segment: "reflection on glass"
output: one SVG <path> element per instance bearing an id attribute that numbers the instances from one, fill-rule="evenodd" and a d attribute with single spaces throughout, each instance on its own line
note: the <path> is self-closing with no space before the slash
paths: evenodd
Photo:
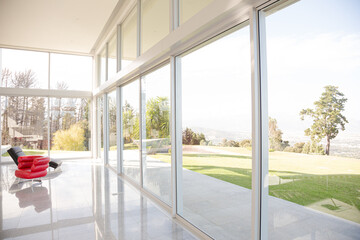
<path id="1" fill-rule="evenodd" d="M 169 0 L 141 0 L 141 53 L 145 52 L 157 43 L 169 33 Z"/>
<path id="2" fill-rule="evenodd" d="M 117 137 L 116 132 L 117 134 L 116 121 L 117 121 L 116 116 L 116 108 L 117 110 L 116 101 L 116 89 L 108 94 L 108 108 L 109 128 L 109 164 L 116 169 L 117 165 Z"/>
<path id="3" fill-rule="evenodd" d="M 103 96 L 102 96 L 98 98 L 98 111 L 99 115 L 98 122 L 99 120 L 98 126 L 100 127 L 99 131 L 100 135 L 100 158 L 103 159 L 104 159 L 104 133 L 103 120 L 104 122 L 103 109 L 104 105 L 103 104 Z"/>
<path id="4" fill-rule="evenodd" d="M 137 55 L 137 8 L 135 7 L 126 18 L 124 22 L 122 23 L 121 28 L 121 47 L 122 45 L 121 54 L 122 54 L 121 59 L 121 68 L 123 69 L 136 59 Z"/>
<path id="5" fill-rule="evenodd" d="M 48 89 L 48 53 L 31 51 L 20 50 L 16 50 L 0 48 L 0 58 L 2 75 L 1 87 L 24 88 L 35 88 Z"/>
<path id="6" fill-rule="evenodd" d="M 360 74 L 358 62 L 360 54 L 359 1 L 317 1 L 303 0 L 284 8 L 280 6 L 276 9 L 267 9 L 266 26 L 269 99 L 269 185 L 269 239 L 278 239 L 282 235 L 285 240 L 308 236 L 312 239 L 355 239 L 359 237 L 360 211 L 360 141 L 359 84 Z"/>
<path id="7" fill-rule="evenodd" d="M 98 56 L 99 64 L 99 85 L 103 84 L 106 80 L 106 51 L 106 47 L 105 47 Z"/>
<path id="8" fill-rule="evenodd" d="M 48 135 L 47 128 L 48 130 L 47 113 L 47 98 L 41 97 L 15 96 L 8 97 L 2 97 L 1 133 L 2 133 L 1 145 L 20 146 L 26 154 L 30 155 L 34 154 L 43 155 L 48 155 Z M 6 152 L 3 156 L 9 156 Z"/>
<path id="9" fill-rule="evenodd" d="M 171 156 L 170 149 L 171 149 L 170 132 L 170 66 L 168 65 L 158 69 L 151 73 L 142 77 L 142 96 L 144 107 L 144 114 L 146 121 L 142 126 L 145 133 L 142 142 L 144 170 L 144 187 L 151 191 L 163 201 L 169 205 L 171 205 L 171 162 L 167 161 L 164 161 L 164 156 L 167 160 Z"/>
<path id="10" fill-rule="evenodd" d="M 122 103 L 123 131 L 123 168 L 124 174 L 128 176 L 134 180 L 138 183 L 140 183 L 140 157 L 139 126 L 139 80 L 136 80 L 122 87 Z"/>
<path id="11" fill-rule="evenodd" d="M 50 134 L 51 142 L 50 151 L 51 157 L 59 158 L 70 157 L 91 157 L 90 146 L 90 136 L 89 115 L 90 103 L 88 99 L 82 98 L 50 98 L 50 110 L 49 114 L 50 126 Z"/>
<path id="12" fill-rule="evenodd" d="M 50 89 L 69 90 L 83 90 L 92 91 L 92 58 L 87 56 L 79 56 L 64 54 L 60 54 L 50 53 Z"/>
<path id="13" fill-rule="evenodd" d="M 117 70 L 117 41 L 116 35 L 117 37 L 116 33 L 110 40 L 108 44 L 108 78 L 110 78 L 114 76 L 116 74 Z"/>
<path id="14" fill-rule="evenodd" d="M 180 73 L 182 84 L 182 165 L 183 169 L 178 176 L 178 207 L 177 212 L 191 223 L 214 239 L 240 239 L 251 239 L 251 175 L 252 169 L 251 136 L 251 88 L 249 27 L 243 25 L 233 29 L 176 59 L 181 67 Z"/>
<path id="15" fill-rule="evenodd" d="M 180 25 L 181 24 L 185 22 L 197 13 L 204 8 L 210 3 L 214 0 L 195 0 L 197 1 L 191 0 L 179 0 L 180 21 Z"/>

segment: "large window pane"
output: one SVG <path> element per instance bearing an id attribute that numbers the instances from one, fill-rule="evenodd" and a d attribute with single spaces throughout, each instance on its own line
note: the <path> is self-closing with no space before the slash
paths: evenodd
<path id="1" fill-rule="evenodd" d="M 114 76 L 116 74 L 117 70 L 117 35 L 115 34 L 110 40 L 108 44 L 108 78 L 110 78 Z"/>
<path id="2" fill-rule="evenodd" d="M 124 22 L 122 23 L 121 28 L 121 45 L 122 47 L 121 52 L 122 56 L 121 57 L 121 66 L 122 70 L 124 68 L 129 64 L 136 59 L 137 55 L 137 8 L 135 7 L 126 18 Z"/>
<path id="3" fill-rule="evenodd" d="M 275 9 L 267 10 L 266 24 L 269 108 L 269 144 L 270 148 L 269 159 L 269 239 L 358 239 L 360 230 L 360 117 L 359 106 L 360 98 L 359 91 L 360 67 L 359 63 L 360 49 L 360 5 L 358 1 L 320 1 L 302 0 L 281 10 Z"/>
<path id="4" fill-rule="evenodd" d="M 107 71 L 106 64 L 106 47 L 105 47 L 98 56 L 98 64 L 99 68 L 98 69 L 99 85 L 103 84 L 106 80 L 106 69 Z"/>
<path id="5" fill-rule="evenodd" d="M 2 141 L 1 145 L 15 146 L 20 146 L 27 155 L 48 155 L 48 130 L 47 111 L 47 98 L 41 97 L 17 96 L 10 96 L 8 97 L 2 97 L 1 100 L 2 109 L 1 116 Z M 9 156 L 6 152 L 3 156 Z"/>
<path id="6" fill-rule="evenodd" d="M 144 170 L 144 187 L 151 191 L 163 201 L 171 206 L 171 162 L 167 160 L 172 156 L 170 152 L 171 147 L 170 134 L 170 66 L 167 65 L 159 69 L 158 69 L 151 73 L 142 77 L 142 95 L 144 110 L 143 115 L 145 120 L 142 126 L 144 134 L 143 137 L 142 142 Z"/>
<path id="7" fill-rule="evenodd" d="M 169 14 L 169 2 L 171 1 L 165 0 L 141 0 L 141 53 L 143 53 L 153 46 L 163 38 L 169 33 L 169 19 L 170 21 Z"/>
<path id="8" fill-rule="evenodd" d="M 139 80 L 135 80 L 129 84 L 122 87 L 122 101 L 123 133 L 123 170 L 125 174 L 134 180 L 138 183 L 140 183 L 140 158 L 139 125 L 139 85 Z"/>
<path id="9" fill-rule="evenodd" d="M 117 108 L 116 99 L 116 89 L 108 94 L 108 109 L 109 129 L 109 165 L 115 168 L 117 167 L 117 131 L 116 124 L 117 120 L 116 115 Z"/>
<path id="10" fill-rule="evenodd" d="M 81 90 L 92 91 L 92 58 L 85 56 L 79 56 L 63 54 L 50 53 L 50 89 L 69 90 Z"/>
<path id="11" fill-rule="evenodd" d="M 204 8 L 210 3 L 214 0 L 195 0 L 197 1 L 191 0 L 179 0 L 179 4 L 180 20 L 180 24 L 184 23 L 185 22 L 197 13 Z"/>
<path id="12" fill-rule="evenodd" d="M 89 124 L 90 120 L 90 100 L 83 98 L 50 98 L 50 121 L 51 153 L 50 151 L 51 157 L 60 158 L 85 157 L 91 157 L 90 146 L 90 128 Z"/>
<path id="13" fill-rule="evenodd" d="M 22 50 L 2 49 L 0 47 L 0 61 L 2 65 L 2 78 L 1 87 L 28 88 L 35 88 L 48 89 L 48 53 Z"/>
<path id="14" fill-rule="evenodd" d="M 251 181 L 252 163 L 251 140 L 251 91 L 249 27 L 241 26 L 233 29 L 182 56 L 177 58 L 182 84 L 182 165 L 183 169 L 178 175 L 178 207 L 177 212 L 191 223 L 214 239 L 251 239 Z M 169 161 L 170 157 L 165 160 Z"/>

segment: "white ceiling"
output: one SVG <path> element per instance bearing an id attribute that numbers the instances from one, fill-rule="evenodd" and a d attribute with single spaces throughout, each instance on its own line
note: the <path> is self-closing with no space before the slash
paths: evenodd
<path id="1" fill-rule="evenodd" d="M 117 5 L 118 0 L 0 0 L 0 47 L 9 47 L 33 49 L 67 52 L 82 53 L 87 54 L 91 53 L 92 49 L 109 18 Z"/>

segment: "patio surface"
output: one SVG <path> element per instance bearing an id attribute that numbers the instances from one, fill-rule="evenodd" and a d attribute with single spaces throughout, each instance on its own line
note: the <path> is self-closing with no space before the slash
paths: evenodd
<path id="1" fill-rule="evenodd" d="M 197 227 L 215 239 L 251 239 L 251 190 L 211 177 L 185 169 L 183 169 L 183 186 L 182 211 L 180 207 L 180 215 Z M 309 239 L 313 240 L 322 239 L 339 239 L 344 240 L 359 239 L 360 233 L 360 224 L 302 206 L 294 203 L 270 196 L 268 202 L 269 210 L 268 214 L 269 218 L 268 227 L 269 239 L 283 240 L 296 239 Z M 152 183 L 147 185 L 152 187 L 149 190 L 165 199 L 170 199 L 171 194 L 169 180 L 170 182 L 170 164 L 155 159 L 148 156 L 145 174 L 145 182 Z"/>

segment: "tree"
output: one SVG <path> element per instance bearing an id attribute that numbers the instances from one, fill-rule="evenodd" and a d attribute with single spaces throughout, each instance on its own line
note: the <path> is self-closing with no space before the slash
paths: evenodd
<path id="1" fill-rule="evenodd" d="M 123 121 L 124 141 L 126 143 L 131 143 L 135 140 L 139 140 L 139 114 L 126 100 L 125 103 L 123 107 Z"/>
<path id="2" fill-rule="evenodd" d="M 280 151 L 284 150 L 285 148 L 289 146 L 289 145 L 288 141 L 283 141 L 282 138 L 282 131 L 278 128 L 277 124 L 277 120 L 273 118 L 269 117 L 269 135 L 270 149 L 272 149 Z"/>
<path id="3" fill-rule="evenodd" d="M 170 138 L 169 117 L 170 108 L 169 105 L 169 101 L 167 97 L 155 97 L 157 98 L 152 98 L 147 101 L 146 106 L 146 122 L 147 138 Z"/>
<path id="4" fill-rule="evenodd" d="M 190 128 L 186 128 L 182 133 L 182 140 L 183 144 L 188 145 L 200 145 L 201 140 L 202 141 L 206 141 L 205 135 L 202 133 L 197 133 L 193 132 Z"/>
<path id="5" fill-rule="evenodd" d="M 338 134 L 340 130 L 345 131 L 345 124 L 349 122 L 342 113 L 344 110 L 344 106 L 347 100 L 344 96 L 344 94 L 338 91 L 338 87 L 333 86 L 329 85 L 324 87 L 325 91 L 321 95 L 319 101 L 314 102 L 315 109 L 305 109 L 301 110 L 300 115 L 302 121 L 305 116 L 309 116 L 313 119 L 313 123 L 310 128 L 305 130 L 305 135 L 311 137 L 312 142 L 319 143 L 326 136 L 326 147 L 325 154 L 329 156 L 330 150 L 330 141 L 335 138 Z"/>

